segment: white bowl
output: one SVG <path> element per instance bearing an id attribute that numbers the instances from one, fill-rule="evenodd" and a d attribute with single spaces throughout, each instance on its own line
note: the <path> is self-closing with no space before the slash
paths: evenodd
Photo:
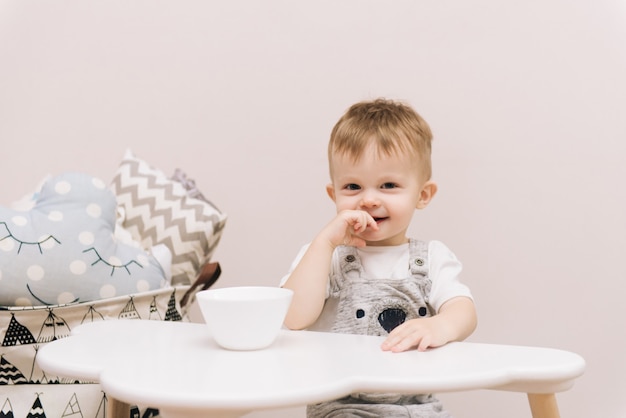
<path id="1" fill-rule="evenodd" d="M 215 341 L 223 348 L 234 350 L 255 350 L 268 347 L 274 342 L 281 328 L 291 301 L 293 294 L 292 290 L 276 287 L 249 286 L 247 287 L 234 287 L 204 290 L 196 294 L 197 301 L 206 323 Z"/>

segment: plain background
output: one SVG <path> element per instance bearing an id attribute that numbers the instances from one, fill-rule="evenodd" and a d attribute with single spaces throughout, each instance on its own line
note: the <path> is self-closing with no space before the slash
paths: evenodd
<path id="1" fill-rule="evenodd" d="M 472 287 L 481 319 L 472 341 L 556 347 L 577 352 L 587 360 L 587 371 L 572 390 L 558 395 L 562 417 L 626 417 L 626 326 L 624 299 L 626 292 L 626 120 L 626 0 L 530 0 L 525 2 L 438 0 L 253 1 L 65 0 L 50 2 L 0 0 L 0 204 L 7 205 L 33 190 L 45 175 L 80 170 L 110 182 L 126 148 L 168 174 L 181 167 L 230 218 L 215 257 L 225 271 L 217 286 L 257 284 L 276 285 L 298 251 L 335 213 L 323 187 L 327 182 L 326 145 L 331 128 L 348 106 L 357 101 L 382 96 L 410 102 L 431 125 L 434 133 L 434 178 L 441 188 L 431 206 L 415 215 L 411 236 L 444 241 L 464 263 L 464 279 Z M 523 394 L 478 391 L 440 396 L 458 418 L 525 418 L 530 414 Z M 302 417 L 302 407 L 252 414 L 269 417 Z"/>

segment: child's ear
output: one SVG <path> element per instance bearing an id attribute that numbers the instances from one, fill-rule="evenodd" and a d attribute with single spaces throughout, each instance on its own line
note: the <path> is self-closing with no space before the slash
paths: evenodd
<path id="1" fill-rule="evenodd" d="M 332 184 L 327 184 L 326 187 L 326 191 L 331 200 L 335 201 L 335 192 L 334 188 Z"/>
<path id="2" fill-rule="evenodd" d="M 430 202 L 436 193 L 438 189 L 437 184 L 432 181 L 427 181 L 423 186 L 420 193 L 420 197 L 416 206 L 417 209 L 422 209 L 426 207 Z"/>

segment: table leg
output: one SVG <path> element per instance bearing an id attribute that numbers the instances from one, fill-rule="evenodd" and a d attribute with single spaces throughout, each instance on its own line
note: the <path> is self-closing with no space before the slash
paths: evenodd
<path id="1" fill-rule="evenodd" d="M 108 406 L 107 411 L 106 418 L 130 418 L 130 405 L 124 402 L 118 400 L 109 396 L 108 399 Z"/>
<path id="2" fill-rule="evenodd" d="M 554 394 L 533 394 L 529 393 L 528 398 L 533 418 L 560 418 L 557 402 Z"/>

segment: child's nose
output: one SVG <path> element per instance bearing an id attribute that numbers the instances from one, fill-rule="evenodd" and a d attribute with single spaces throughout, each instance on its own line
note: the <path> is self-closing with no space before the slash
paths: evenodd
<path id="1" fill-rule="evenodd" d="M 380 206 L 380 201 L 374 194 L 370 193 L 369 194 L 365 194 L 362 198 L 359 204 L 361 208 L 371 208 Z"/>

